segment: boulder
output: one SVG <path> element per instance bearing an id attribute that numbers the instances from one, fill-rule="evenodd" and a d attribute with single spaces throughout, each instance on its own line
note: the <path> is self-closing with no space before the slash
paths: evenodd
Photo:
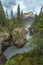
<path id="1" fill-rule="evenodd" d="M 24 46 L 26 42 L 26 38 L 21 38 L 23 39 L 18 39 L 15 43 L 15 45 L 19 48 L 23 47 Z"/>
<path id="2" fill-rule="evenodd" d="M 21 47 L 25 44 L 26 40 L 26 34 L 27 32 L 25 28 L 16 28 L 18 29 L 14 29 L 12 33 L 12 40 L 15 45 L 20 48 Z"/>

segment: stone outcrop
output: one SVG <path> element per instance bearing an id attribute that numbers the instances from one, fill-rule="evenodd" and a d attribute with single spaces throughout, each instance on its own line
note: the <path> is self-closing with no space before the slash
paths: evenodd
<path id="1" fill-rule="evenodd" d="M 15 45 L 19 48 L 23 47 L 27 41 L 26 40 L 26 36 L 25 38 L 19 39 L 15 42 Z"/>
<path id="2" fill-rule="evenodd" d="M 29 30 L 29 34 L 32 35 L 34 34 L 34 28 L 33 30 L 30 26 L 28 29 Z"/>
<path id="3" fill-rule="evenodd" d="M 12 33 L 12 40 L 16 46 L 20 48 L 21 47 L 26 43 L 26 36 L 27 32 L 26 29 L 22 28 L 16 28 L 18 29 L 14 29 Z"/>
<path id="4" fill-rule="evenodd" d="M 6 32 L 0 32 L 0 55 L 2 51 L 2 45 L 9 45 L 6 43 L 3 42 L 7 40 L 8 40 L 10 36 L 10 34 Z"/>
<path id="5" fill-rule="evenodd" d="M 33 17 L 35 17 L 35 13 L 34 15 L 33 12 L 27 12 L 29 13 L 25 13 L 23 14 L 24 18 Z"/>
<path id="6" fill-rule="evenodd" d="M 4 41 L 10 38 L 10 34 L 6 32 L 0 32 L 0 44 L 4 42 L 2 41 Z"/>

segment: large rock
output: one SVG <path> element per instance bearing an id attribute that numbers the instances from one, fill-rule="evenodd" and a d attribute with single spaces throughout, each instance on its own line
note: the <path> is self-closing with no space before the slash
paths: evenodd
<path id="1" fill-rule="evenodd" d="M 26 34 L 27 32 L 25 28 L 16 28 L 18 29 L 14 29 L 12 33 L 12 40 L 17 47 L 21 47 L 25 44 L 26 40 Z"/>
<path id="2" fill-rule="evenodd" d="M 19 48 L 23 47 L 24 46 L 26 42 L 26 38 L 21 38 L 23 39 L 18 39 L 15 43 L 15 45 Z"/>

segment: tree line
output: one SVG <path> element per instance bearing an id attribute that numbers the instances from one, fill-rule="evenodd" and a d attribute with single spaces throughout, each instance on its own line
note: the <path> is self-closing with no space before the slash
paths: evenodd
<path id="1" fill-rule="evenodd" d="M 17 16 L 15 18 L 13 15 L 13 10 L 11 8 L 11 18 L 9 19 L 8 13 L 6 9 L 6 15 L 5 17 L 5 12 L 4 12 L 2 4 L 0 2 L 0 26 L 6 28 L 6 29 L 10 29 L 20 27 L 24 27 L 24 23 L 23 16 L 23 9 L 20 13 L 20 5 L 18 3 L 17 12 Z"/>

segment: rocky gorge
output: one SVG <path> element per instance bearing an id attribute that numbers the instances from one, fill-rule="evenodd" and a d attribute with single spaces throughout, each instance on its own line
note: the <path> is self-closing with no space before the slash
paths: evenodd
<path id="1" fill-rule="evenodd" d="M 3 51 L 8 47 L 12 45 L 15 45 L 19 48 L 23 46 L 26 42 L 26 33 L 27 33 L 26 29 L 20 28 L 21 29 L 17 29 L 13 30 L 11 34 L 7 32 L 0 32 L 0 55 L 2 51 Z M 21 32 L 22 32 L 22 33 L 21 34 Z"/>

